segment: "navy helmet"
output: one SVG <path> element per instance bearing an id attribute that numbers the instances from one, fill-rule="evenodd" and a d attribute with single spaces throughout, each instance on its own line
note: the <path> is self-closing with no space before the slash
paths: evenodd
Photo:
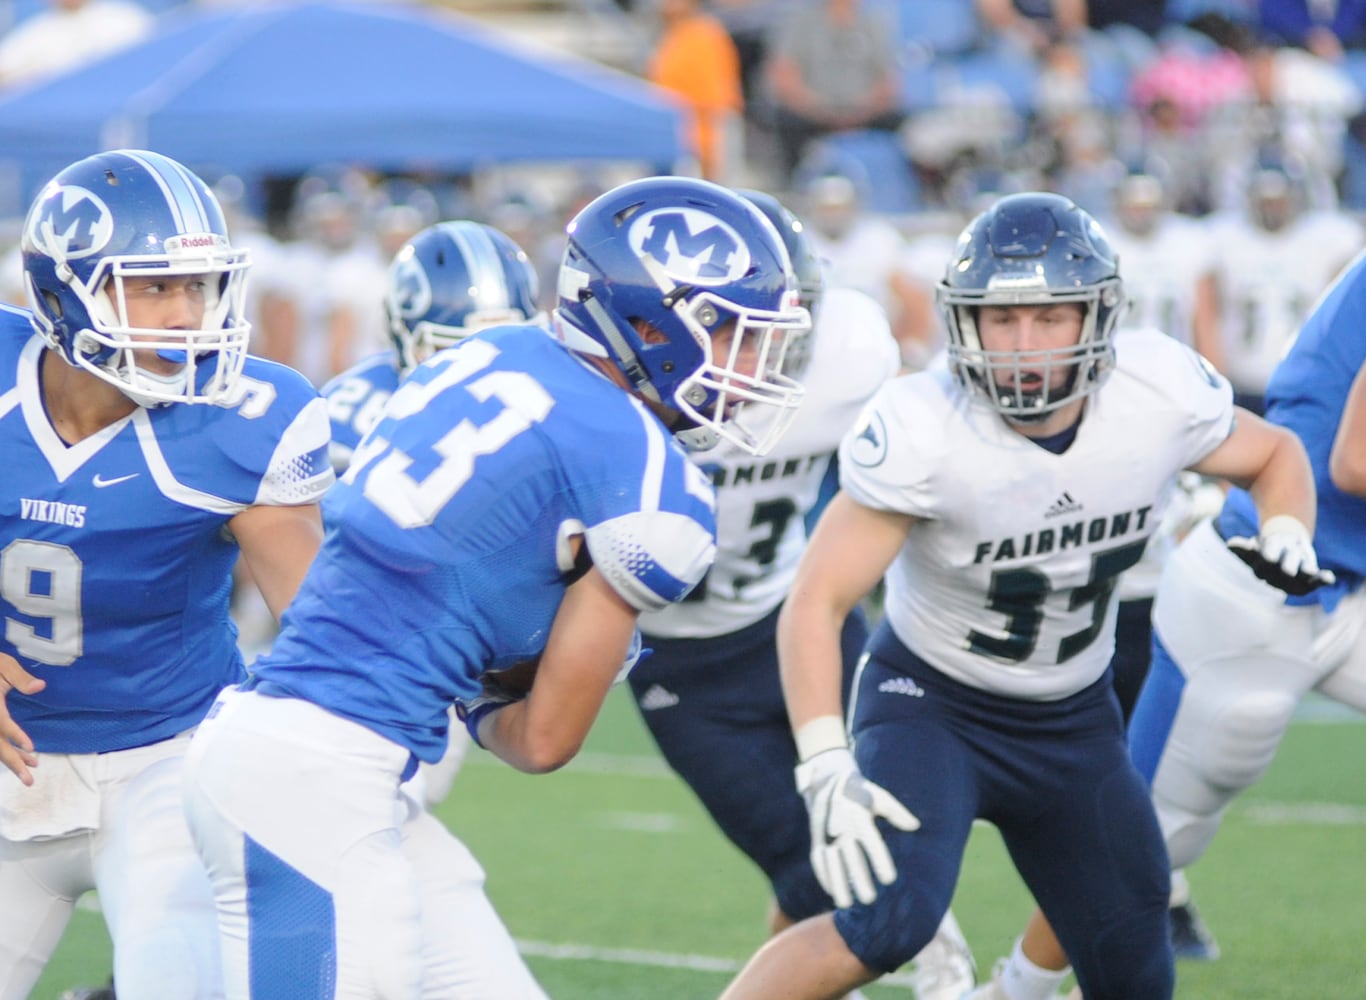
<path id="1" fill-rule="evenodd" d="M 1125 301 L 1116 255 L 1097 221 L 1069 199 L 1056 194 L 1032 192 L 1008 195 L 971 221 L 962 233 L 936 294 L 948 326 L 948 364 L 962 383 L 983 393 L 997 412 L 1016 420 L 1036 420 L 1069 403 L 1097 391 L 1114 365 L 1113 331 Z M 982 306 L 1049 305 L 1080 302 L 1086 311 L 1079 343 L 1064 349 L 1043 351 L 985 350 L 976 323 Z M 1025 367 L 1044 370 L 1042 386 L 1025 387 L 1013 376 Z M 1070 372 L 1062 386 L 1053 387 L 1049 372 L 1065 366 Z"/>

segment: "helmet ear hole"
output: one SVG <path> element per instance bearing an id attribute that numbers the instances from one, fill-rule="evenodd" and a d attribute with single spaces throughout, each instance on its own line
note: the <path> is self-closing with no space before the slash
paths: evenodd
<path id="1" fill-rule="evenodd" d="M 50 291 L 44 289 L 39 292 L 45 305 L 46 310 L 54 321 L 60 321 L 63 317 L 63 308 L 60 298 L 55 294 Z"/>

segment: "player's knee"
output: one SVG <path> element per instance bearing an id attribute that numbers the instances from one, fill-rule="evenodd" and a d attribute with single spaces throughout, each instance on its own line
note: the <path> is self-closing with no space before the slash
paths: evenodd
<path id="1" fill-rule="evenodd" d="M 1158 803 L 1158 813 L 1172 868 L 1177 869 L 1189 866 L 1203 856 L 1218 830 L 1223 816 L 1222 808 L 1206 814 L 1197 814 L 1163 803 Z"/>
<path id="2" fill-rule="evenodd" d="M 145 933 L 121 937 L 115 950 L 114 976 L 117 986 L 119 1000 L 162 1000 L 173 997 L 208 997 L 222 994 L 222 976 L 215 926 L 202 927 L 203 934 L 189 934 L 187 924 L 167 921 L 164 927 Z"/>
<path id="3" fill-rule="evenodd" d="M 791 922 L 795 923 L 815 915 L 834 909 L 834 903 L 818 882 L 807 858 L 803 857 L 800 862 L 786 865 L 773 873 L 771 879 L 775 900 L 780 911 Z"/>
<path id="4" fill-rule="evenodd" d="M 1112 924 L 1095 937 L 1091 954 L 1073 964 L 1087 1000 L 1161 1000 L 1172 997 L 1175 981 L 1174 962 L 1169 940 L 1166 910 L 1166 899 L 1161 900 Z"/>
<path id="5" fill-rule="evenodd" d="M 1239 693 L 1209 719 L 1192 757 L 1203 769 L 1211 785 L 1239 791 L 1258 781 L 1269 767 L 1294 711 L 1298 699 L 1289 692 L 1261 690 Z"/>
<path id="6" fill-rule="evenodd" d="M 939 907 L 923 896 L 908 892 L 893 893 L 884 888 L 872 906 L 857 906 L 836 912 L 836 927 L 852 953 L 868 968 L 889 973 L 909 962 L 931 941 L 948 906 L 947 900 Z"/>

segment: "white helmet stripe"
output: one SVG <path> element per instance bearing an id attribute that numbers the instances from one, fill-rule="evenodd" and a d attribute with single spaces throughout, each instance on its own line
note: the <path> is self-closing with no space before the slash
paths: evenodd
<path id="1" fill-rule="evenodd" d="M 203 202 L 184 167 L 157 153 L 130 153 L 129 156 L 144 167 L 164 193 L 168 207 L 173 215 L 179 233 L 195 233 L 208 231 L 210 226 L 208 215 Z"/>
<path id="2" fill-rule="evenodd" d="M 479 310 L 510 309 L 512 305 L 497 248 L 489 234 L 482 226 L 457 223 L 443 223 L 442 228 L 460 250 L 468 267 L 471 284 L 471 293 Z"/>

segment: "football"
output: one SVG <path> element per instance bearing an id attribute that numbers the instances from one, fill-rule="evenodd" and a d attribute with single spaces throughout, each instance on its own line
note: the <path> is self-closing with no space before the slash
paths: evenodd
<path id="1" fill-rule="evenodd" d="M 517 698 L 525 697 L 532 687 L 540 662 L 540 656 L 522 661 L 502 670 L 488 672 L 483 679 L 486 688 L 500 691 Z"/>

